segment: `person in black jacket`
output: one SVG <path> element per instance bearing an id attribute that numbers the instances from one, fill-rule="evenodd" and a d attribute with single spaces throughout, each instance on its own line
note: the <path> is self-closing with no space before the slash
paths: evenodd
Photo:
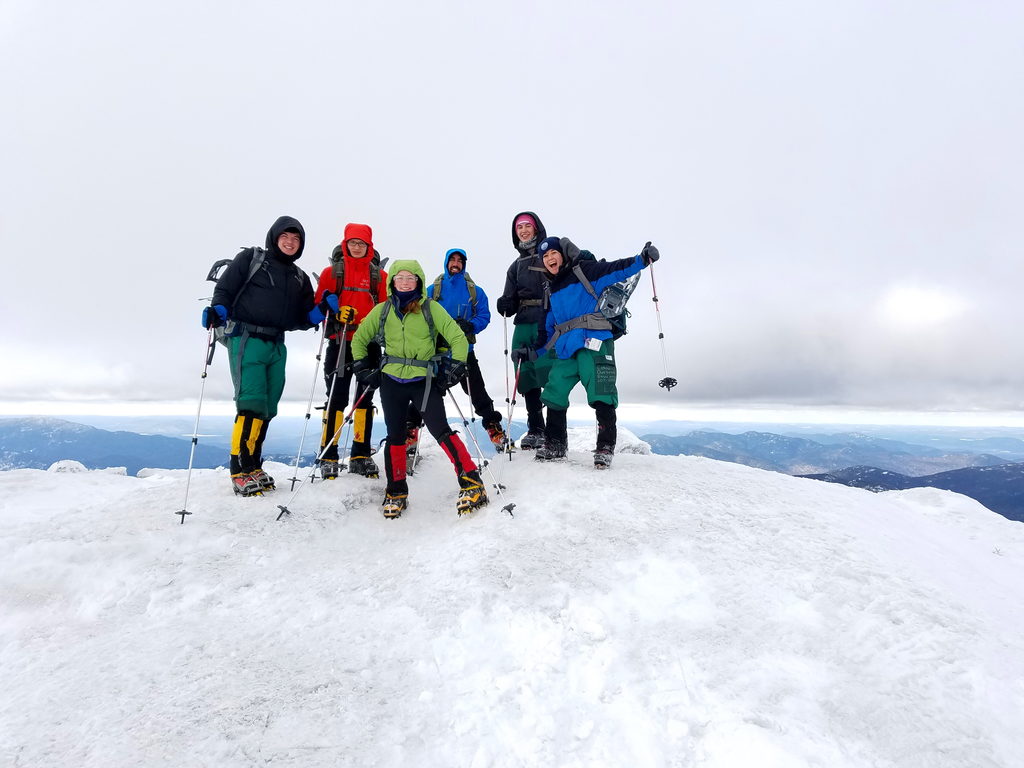
<path id="1" fill-rule="evenodd" d="M 294 265 L 304 249 L 305 234 L 302 225 L 293 217 L 281 216 L 267 232 L 265 249 L 247 248 L 236 255 L 217 283 L 211 305 L 203 310 L 202 321 L 206 328 L 223 328 L 224 340 L 227 346 L 237 414 L 232 435 L 230 465 L 232 484 L 235 493 L 243 496 L 258 495 L 274 488 L 274 481 L 262 468 L 262 447 L 269 423 L 276 415 L 285 382 L 286 350 L 283 337 L 286 331 L 307 329 L 318 325 L 329 311 L 338 311 L 337 298 L 332 294 L 314 307 L 312 286 L 306 273 Z"/>
<path id="2" fill-rule="evenodd" d="M 511 348 L 537 347 L 543 344 L 541 337 L 548 309 L 543 264 L 537 252 L 537 245 L 546 238 L 546 229 L 535 212 L 525 211 L 514 216 L 512 226 L 512 241 L 518 255 L 507 271 L 503 294 L 496 301 L 496 312 L 506 317 L 514 317 L 514 330 Z M 545 424 L 541 394 L 553 361 L 553 356 L 546 355 L 534 361 L 521 360 L 517 366 L 518 378 L 517 391 L 524 396 L 527 412 L 528 433 L 520 439 L 520 447 L 528 450 L 537 448 L 544 444 Z M 570 261 L 580 256 L 580 249 L 564 237 L 561 242 Z"/>

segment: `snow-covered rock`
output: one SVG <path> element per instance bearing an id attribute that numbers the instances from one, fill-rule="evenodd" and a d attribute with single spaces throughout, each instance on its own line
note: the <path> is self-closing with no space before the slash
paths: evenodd
<path id="1" fill-rule="evenodd" d="M 90 471 L 80 461 L 66 459 L 55 462 L 51 464 L 47 471 L 61 473 L 78 473 Z"/>

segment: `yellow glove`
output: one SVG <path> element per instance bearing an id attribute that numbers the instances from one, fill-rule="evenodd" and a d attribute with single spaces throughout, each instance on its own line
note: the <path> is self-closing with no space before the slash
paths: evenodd
<path id="1" fill-rule="evenodd" d="M 343 324 L 353 324 L 356 318 L 356 311 L 354 307 L 346 305 L 347 306 L 341 306 L 338 311 L 336 316 L 338 321 Z"/>

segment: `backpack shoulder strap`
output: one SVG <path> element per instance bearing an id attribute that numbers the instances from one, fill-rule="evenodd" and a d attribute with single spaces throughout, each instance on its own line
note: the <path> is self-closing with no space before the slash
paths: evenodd
<path id="1" fill-rule="evenodd" d="M 258 271 L 262 268 L 266 260 L 267 253 L 265 249 L 255 246 L 253 249 L 253 255 L 246 278 L 242 285 L 236 293 L 232 301 L 232 305 L 229 309 L 229 313 L 233 312 L 234 308 L 237 303 L 240 296 Z"/>
<path id="2" fill-rule="evenodd" d="M 598 299 L 598 296 L 592 285 L 583 272 L 583 271 L 579 264 L 574 264 L 573 269 L 572 267 L 574 273 L 587 291 L 594 299 Z"/>
<path id="3" fill-rule="evenodd" d="M 377 334 L 374 336 L 373 341 L 384 350 L 385 346 L 385 323 L 391 308 L 392 303 L 389 296 L 389 299 L 383 303 L 381 310 Z"/>
<path id="4" fill-rule="evenodd" d="M 421 309 L 428 326 L 429 331 L 431 338 L 436 344 L 437 334 L 430 310 L 430 304 L 433 300 L 429 298 L 424 298 L 421 304 Z"/>
<path id="5" fill-rule="evenodd" d="M 440 300 L 443 281 L 443 276 L 438 276 L 435 280 L 433 284 L 433 298 L 435 301 Z"/>
<path id="6" fill-rule="evenodd" d="M 467 273 L 464 276 L 471 304 L 475 306 L 477 302 L 477 291 L 475 283 Z"/>
<path id="7" fill-rule="evenodd" d="M 372 297 L 376 300 L 379 288 L 383 263 L 380 257 L 380 253 L 374 248 L 371 258 L 370 269 L 370 289 Z"/>

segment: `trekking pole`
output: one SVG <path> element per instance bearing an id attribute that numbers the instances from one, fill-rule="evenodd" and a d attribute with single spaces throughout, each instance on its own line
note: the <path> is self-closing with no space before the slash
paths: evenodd
<path id="1" fill-rule="evenodd" d="M 292 485 L 290 490 L 294 490 L 295 483 L 298 482 L 298 469 L 301 458 L 303 445 L 311 415 L 312 403 L 315 392 L 324 343 L 326 338 L 327 325 L 324 321 L 319 347 L 316 356 L 316 363 L 314 371 L 314 375 L 302 432 L 293 470 L 293 476 L 290 480 Z"/>
<path id="2" fill-rule="evenodd" d="M 327 448 L 340 433 L 345 424 L 350 420 L 351 416 L 359 405 L 367 393 L 372 393 L 374 390 L 368 387 L 356 401 L 346 415 L 343 424 L 339 426 L 328 445 L 322 449 L 312 465 L 308 479 L 312 482 L 312 478 L 316 471 L 316 463 L 320 461 L 327 450 Z M 279 521 L 285 514 L 290 515 L 291 511 L 288 508 L 288 504 L 292 503 L 297 495 L 305 484 L 304 482 L 297 489 L 293 489 L 291 495 L 286 504 L 277 506 L 281 511 L 276 519 Z"/>
<path id="3" fill-rule="evenodd" d="M 506 451 L 510 462 L 512 459 L 512 450 L 514 445 L 511 428 L 514 409 L 517 402 L 516 396 L 520 379 L 521 367 L 521 364 L 516 365 L 516 372 L 514 385 L 508 411 L 507 434 Z"/>
<path id="4" fill-rule="evenodd" d="M 498 494 L 502 502 L 506 501 L 504 494 L 502 492 L 505 486 L 499 483 L 495 478 L 489 467 L 489 460 L 483 459 L 479 442 L 473 432 L 468 429 L 469 423 L 450 389 L 448 393 L 455 407 L 458 412 L 463 424 L 467 429 L 481 457 L 480 467 L 486 470 L 490 476 L 492 483 Z M 514 517 L 512 510 L 516 507 L 515 503 L 506 503 L 502 508 L 502 511 L 507 511 L 510 515 Z"/>
<path id="5" fill-rule="evenodd" d="M 216 347 L 216 341 L 212 327 L 208 331 L 207 351 L 204 356 L 205 362 L 201 376 L 202 380 L 194 428 L 192 436 L 186 483 L 185 496 L 182 510 L 175 513 L 181 516 L 181 525 L 185 520 L 185 516 L 193 513 L 186 511 L 195 451 L 198 440 L 198 431 L 207 375 L 208 368 L 212 361 Z"/>
<path id="6" fill-rule="evenodd" d="M 503 316 L 504 344 L 505 369 L 506 396 L 505 401 L 508 406 L 508 428 L 506 432 L 507 438 L 507 446 L 511 444 L 511 414 L 512 404 L 514 400 L 514 390 L 510 391 L 509 366 L 509 361 L 510 357 L 508 337 L 508 318 Z"/>
<path id="7" fill-rule="evenodd" d="M 481 465 L 485 463 L 485 459 L 479 442 L 476 437 L 473 426 L 475 423 L 475 413 L 471 411 L 471 423 L 466 421 L 460 408 L 458 413 L 462 419 L 463 423 L 477 448 L 477 457 Z M 456 402 L 452 388 L 448 388 L 448 393 L 452 398 L 453 402 Z"/>
<path id="8" fill-rule="evenodd" d="M 415 475 L 418 462 L 418 457 L 422 436 L 422 432 L 425 427 L 425 423 L 422 418 L 421 415 L 419 425 L 417 428 L 417 437 L 411 465 L 407 463 L 407 475 Z"/>
<path id="9" fill-rule="evenodd" d="M 347 333 L 348 323 L 346 322 L 343 326 L 337 337 L 339 341 L 339 348 L 338 357 L 331 375 L 331 382 L 324 408 L 324 415 L 323 419 L 324 431 L 326 431 L 331 411 L 331 405 L 333 401 L 333 396 L 339 376 L 339 372 L 344 370 L 346 353 L 345 340 Z M 333 444 L 334 439 L 333 436 L 329 444 Z"/>
<path id="10" fill-rule="evenodd" d="M 652 285 L 652 299 L 655 307 L 658 329 L 658 337 L 660 341 L 665 375 L 659 382 L 659 386 L 664 388 L 669 391 L 678 383 L 676 379 L 668 376 L 668 366 L 667 355 L 658 298 L 655 281 L 653 263 L 647 266 L 650 273 Z M 648 242 L 648 246 L 652 243 Z"/>

